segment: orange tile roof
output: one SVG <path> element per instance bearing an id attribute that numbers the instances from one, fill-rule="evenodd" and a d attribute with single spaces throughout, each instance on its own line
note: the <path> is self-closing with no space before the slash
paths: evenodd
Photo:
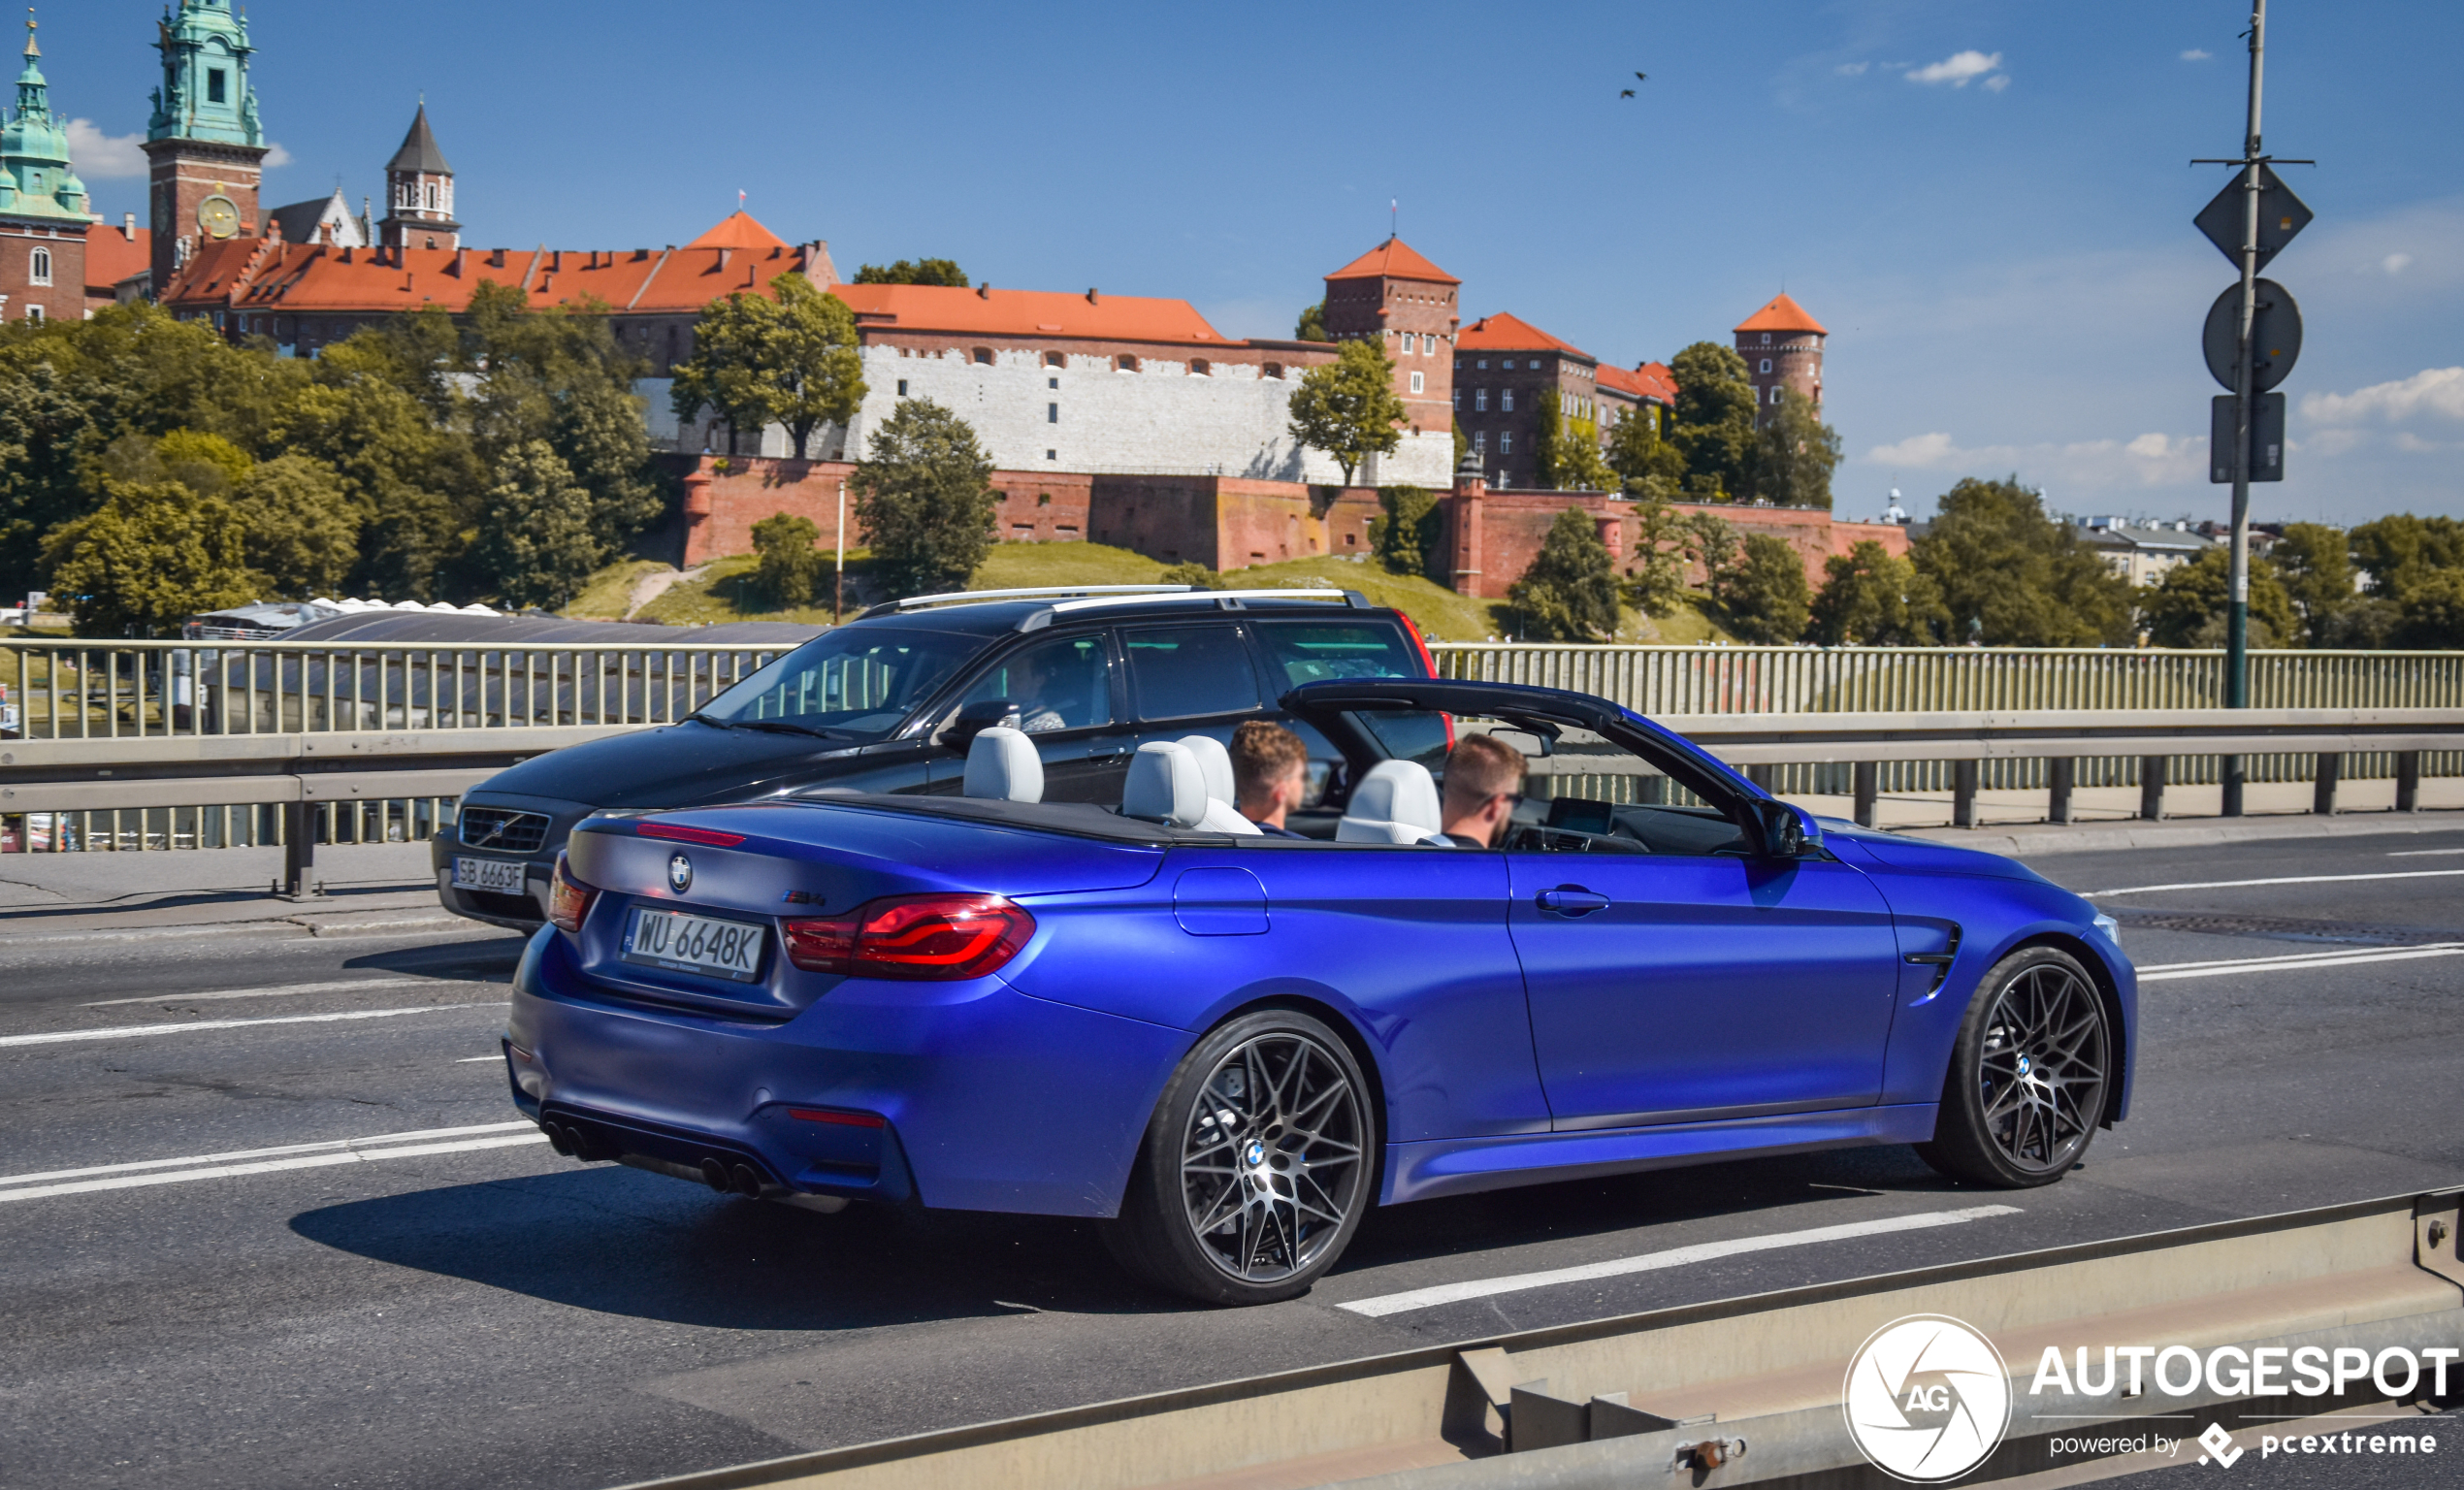
<path id="1" fill-rule="evenodd" d="M 168 307 L 297 313 L 403 311 L 429 306 L 459 312 L 481 282 L 516 285 L 528 291 L 534 306 L 571 305 L 592 298 L 620 312 L 691 312 L 731 292 L 763 290 L 778 275 L 805 268 L 809 253 L 802 247 L 601 250 L 343 249 L 322 244 L 278 244 L 263 239 L 233 239 L 201 247 L 158 297 Z"/>
<path id="2" fill-rule="evenodd" d="M 1602 364 L 1597 371 L 1597 381 L 1599 385 L 1639 400 L 1650 400 L 1673 405 L 1676 388 L 1670 370 L 1662 364 L 1645 363 L 1631 371 L 1609 364 Z"/>
<path id="3" fill-rule="evenodd" d="M 149 228 L 136 228 L 133 240 L 117 229 L 98 224 L 88 231 L 85 251 L 85 275 L 89 293 L 106 293 L 122 279 L 148 269 L 151 261 L 151 233 Z"/>
<path id="4" fill-rule="evenodd" d="M 747 212 L 740 209 L 687 244 L 692 248 L 756 248 L 786 247 L 787 243 Z"/>
<path id="5" fill-rule="evenodd" d="M 1239 345 L 1216 331 L 1186 301 L 1101 294 L 920 285 L 839 283 L 828 290 L 858 314 L 859 328 L 959 334 L 1031 340 L 1036 338 Z"/>
<path id="6" fill-rule="evenodd" d="M 1463 327 L 1457 337 L 1457 348 L 1463 350 L 1485 351 L 1550 350 L 1592 361 L 1590 354 L 1508 313 L 1499 312 Z"/>
<path id="7" fill-rule="evenodd" d="M 1787 294 L 1782 293 L 1734 329 L 1738 333 L 1767 331 L 1806 332 L 1828 336 L 1826 329 Z"/>
<path id="8" fill-rule="evenodd" d="M 1340 270 L 1323 276 L 1329 280 L 1373 277 L 1387 277 L 1459 285 L 1460 280 L 1447 274 L 1396 237 L 1391 238 Z"/>

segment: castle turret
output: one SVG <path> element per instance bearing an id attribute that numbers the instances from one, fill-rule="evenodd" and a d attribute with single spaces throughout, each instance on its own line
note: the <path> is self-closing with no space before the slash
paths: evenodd
<path id="1" fill-rule="evenodd" d="M 461 224 L 453 219 L 453 173 L 437 143 L 427 119 L 423 100 L 403 144 L 386 168 L 389 213 L 377 226 L 379 243 L 387 247 L 458 248 Z"/>
<path id="2" fill-rule="evenodd" d="M 1749 380 L 1757 393 L 1758 423 L 1767 419 L 1778 405 L 1782 388 L 1792 390 L 1810 400 L 1819 418 L 1823 403 L 1823 360 L 1827 330 L 1787 294 L 1782 293 L 1735 328 L 1736 350 L 1745 359 Z"/>

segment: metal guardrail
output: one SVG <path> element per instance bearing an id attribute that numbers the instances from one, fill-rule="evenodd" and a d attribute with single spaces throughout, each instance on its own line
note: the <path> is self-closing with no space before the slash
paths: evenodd
<path id="1" fill-rule="evenodd" d="M 914 1490 L 952 1485 L 1000 1485 L 1015 1490 L 1121 1490 L 1187 1484 L 1356 1485 L 1366 1490 L 1629 1490 L 1636 1485 L 1729 1486 L 1864 1470 L 1842 1414 L 1850 1362 L 1878 1328 L 1912 1315 L 1951 1316 L 1983 1333 L 2001 1353 L 2013 1413 L 1998 1447 L 1962 1480 L 1986 1481 L 2064 1467 L 2056 1441 L 2145 1437 L 2193 1441 L 2205 1422 L 2251 1434 L 2342 1408 L 2417 1409 L 2434 1385 L 2427 1369 L 2392 1394 L 2349 1374 L 2321 1397 L 2295 1397 L 2283 1364 L 2296 1351 L 2320 1350 L 2322 1360 L 2464 1349 L 2464 1268 L 2456 1262 L 2459 1190 L 2445 1190 L 1941 1266 L 1412 1350 L 663 1479 L 633 1490 Z M 2177 1391 L 2178 1365 L 2146 1377 L 2111 1371 L 2035 1391 L 2044 1352 L 2145 1344 L 2248 1365 L 2279 1350 L 2274 1377 L 2244 1371 L 2238 1383 L 2211 1370 Z M 2347 1424 L 2380 1433 L 2413 1431 L 2392 1421 Z"/>

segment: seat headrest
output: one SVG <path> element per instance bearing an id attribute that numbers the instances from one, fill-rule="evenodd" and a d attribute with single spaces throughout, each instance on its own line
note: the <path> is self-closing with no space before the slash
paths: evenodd
<path id="1" fill-rule="evenodd" d="M 1398 824 L 1432 835 L 1442 830 L 1443 818 L 1437 787 L 1429 770 L 1415 761 L 1389 760 L 1371 769 L 1353 790 L 1345 816 L 1349 819 Z"/>
<path id="2" fill-rule="evenodd" d="M 1237 796 L 1235 777 L 1227 747 L 1220 741 L 1211 736 L 1192 734 L 1176 742 L 1192 752 L 1199 762 L 1210 797 L 1228 806 L 1236 806 Z"/>
<path id="3" fill-rule="evenodd" d="M 1204 774 L 1195 755 L 1181 743 L 1156 741 L 1141 745 L 1131 761 L 1123 791 L 1121 816 L 1184 828 L 1197 826 L 1208 813 L 1209 800 Z"/>
<path id="4" fill-rule="evenodd" d="M 1015 728 L 990 727 L 976 734 L 970 744 L 962 783 L 965 797 L 1040 803 L 1044 787 L 1044 770 L 1037 751 L 1028 736 Z"/>

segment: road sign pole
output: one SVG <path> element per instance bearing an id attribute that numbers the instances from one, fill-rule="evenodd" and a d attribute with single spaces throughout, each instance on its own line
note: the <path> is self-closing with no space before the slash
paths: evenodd
<path id="1" fill-rule="evenodd" d="M 2253 0 L 2249 39 L 2250 64 L 2244 174 L 2245 211 L 2240 264 L 2242 280 L 2235 396 L 2236 447 L 2233 451 L 2224 704 L 2227 708 L 2249 708 L 2248 628 L 2249 597 L 2249 510 L 2253 387 L 2253 328 L 2256 306 L 2262 164 L 2260 158 L 2265 0 Z M 2241 756 L 2221 759 L 2221 813 L 2228 818 L 2243 815 L 2245 779 Z"/>

